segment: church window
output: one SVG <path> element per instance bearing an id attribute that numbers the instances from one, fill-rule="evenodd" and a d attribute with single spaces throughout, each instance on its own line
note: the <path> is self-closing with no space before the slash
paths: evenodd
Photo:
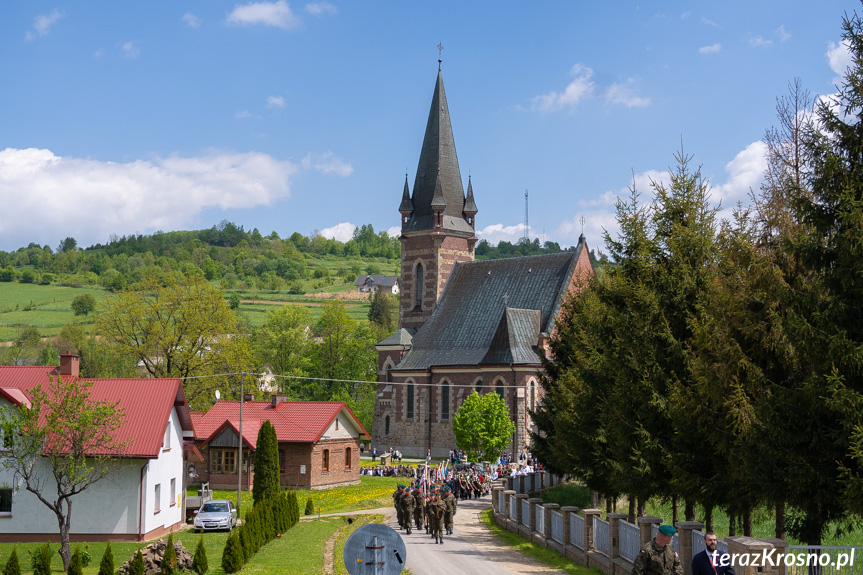
<path id="1" fill-rule="evenodd" d="M 388 415 L 386 416 L 385 417 L 385 435 L 389 435 L 390 429 L 390 416 Z"/>
<path id="2" fill-rule="evenodd" d="M 495 382 L 495 390 L 502 399 L 504 396 L 504 391 L 503 380 L 499 379 Z"/>
<path id="3" fill-rule="evenodd" d="M 443 420 L 449 420 L 450 404 L 450 386 L 448 381 L 443 381 L 442 386 L 442 409 L 441 411 Z"/>
<path id="4" fill-rule="evenodd" d="M 414 416 L 414 386 L 412 383 L 407 385 L 407 418 L 411 420 Z"/>
<path id="5" fill-rule="evenodd" d="M 482 379 L 476 380 L 476 384 L 475 389 L 478 395 L 482 395 Z"/>
<path id="6" fill-rule="evenodd" d="M 393 381 L 392 377 L 391 366 L 388 364 L 386 367 L 386 382 L 390 383 Z"/>
<path id="7" fill-rule="evenodd" d="M 422 307 L 423 292 L 424 286 L 423 287 L 424 274 L 424 270 L 421 263 L 417 265 L 415 273 L 415 307 Z"/>
<path id="8" fill-rule="evenodd" d="M 535 411 L 536 407 L 536 396 L 535 381 L 531 379 L 530 384 L 530 407 L 531 411 Z"/>

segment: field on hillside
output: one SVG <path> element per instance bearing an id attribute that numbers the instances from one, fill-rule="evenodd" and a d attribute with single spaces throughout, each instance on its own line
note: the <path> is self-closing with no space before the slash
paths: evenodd
<path id="1" fill-rule="evenodd" d="M 75 316 L 71 308 L 71 302 L 77 296 L 84 293 L 91 293 L 99 303 L 112 294 L 108 291 L 98 287 L 75 287 L 13 282 L 2 282 L 0 286 L 0 342 L 11 342 L 17 338 L 21 326 L 35 326 L 43 337 L 57 336 L 64 325 L 74 323 L 93 324 L 95 313 L 88 316 Z M 369 308 L 369 299 L 367 294 L 357 294 L 353 283 L 345 283 L 343 277 L 331 275 L 327 278 L 305 279 L 298 282 L 305 294 L 290 293 L 288 284 L 277 290 L 262 289 L 239 282 L 231 289 L 226 289 L 226 297 L 236 292 L 242 301 L 238 311 L 252 328 L 266 323 L 266 312 L 284 305 L 301 305 L 308 308 L 315 319 L 321 314 L 323 302 L 335 300 L 343 301 L 350 316 L 359 321 L 367 319 Z M 323 260 L 310 260 L 310 269 L 327 269 L 331 274 L 351 264 L 351 260 Z M 385 261 L 376 264 L 386 276 L 398 274 L 397 264 Z"/>

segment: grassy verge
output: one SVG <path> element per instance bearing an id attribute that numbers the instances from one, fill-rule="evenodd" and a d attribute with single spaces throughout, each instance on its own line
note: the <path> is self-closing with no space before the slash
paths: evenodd
<path id="1" fill-rule="evenodd" d="M 340 528 L 346 523 L 343 517 L 332 517 L 319 520 L 300 522 L 281 538 L 272 541 L 259 551 L 243 568 L 241 573 L 256 574 L 301 574 L 322 572 L 324 561 L 324 550 L 326 541 Z M 218 575 L 209 571 L 207 575 Z"/>
<path id="2" fill-rule="evenodd" d="M 499 527 L 493 520 L 493 510 L 490 508 L 480 514 L 481 522 L 507 546 L 514 548 L 551 567 L 575 575 L 602 575 L 598 569 L 590 568 L 575 563 L 553 550 L 542 547 L 524 539 L 517 535 Z"/>

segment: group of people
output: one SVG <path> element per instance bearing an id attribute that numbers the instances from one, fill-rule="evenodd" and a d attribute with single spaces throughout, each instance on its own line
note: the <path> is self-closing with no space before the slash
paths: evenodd
<path id="1" fill-rule="evenodd" d="M 418 530 L 425 528 L 426 534 L 430 534 L 437 544 L 443 544 L 443 536 L 452 534 L 454 517 L 457 509 L 457 501 L 449 485 L 433 486 L 425 492 L 421 491 L 418 485 L 412 484 L 409 488 L 400 483 L 393 495 L 399 527 L 406 531 L 407 536 L 411 534 L 414 528 Z"/>
<path id="2" fill-rule="evenodd" d="M 675 527 L 668 525 L 662 525 L 654 538 L 642 547 L 634 563 L 631 575 L 683 575 L 682 564 L 678 554 L 674 549 L 672 542 L 676 531 Z M 729 561 L 723 559 L 724 555 L 717 552 L 718 539 L 715 533 L 708 531 L 704 536 L 705 549 L 694 556 L 692 560 L 692 575 L 736 575 Z"/>
<path id="3" fill-rule="evenodd" d="M 373 467 L 362 467 L 360 471 L 361 475 L 376 476 L 416 478 L 418 474 L 417 468 L 415 466 L 403 465 L 380 465 Z"/>

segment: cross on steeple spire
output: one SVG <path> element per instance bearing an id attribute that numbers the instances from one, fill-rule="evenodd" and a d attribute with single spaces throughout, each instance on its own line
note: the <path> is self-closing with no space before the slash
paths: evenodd
<path id="1" fill-rule="evenodd" d="M 443 45 L 439 42 L 438 46 L 437 47 L 439 51 L 439 60 L 438 58 L 439 66 L 439 71 L 441 70 L 442 56 Z"/>

